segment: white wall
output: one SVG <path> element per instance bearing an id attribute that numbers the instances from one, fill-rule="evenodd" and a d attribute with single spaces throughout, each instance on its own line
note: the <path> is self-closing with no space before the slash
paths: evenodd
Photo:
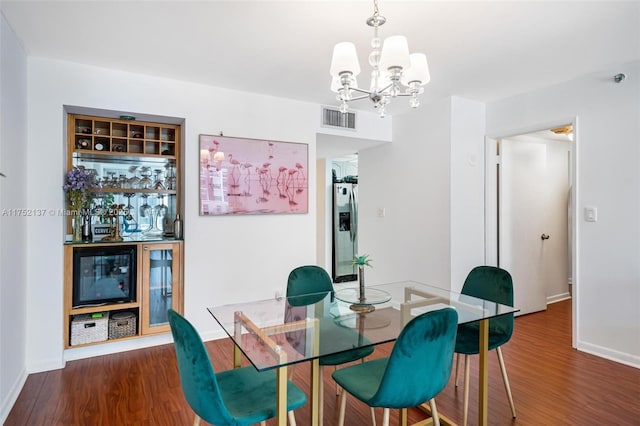
<path id="1" fill-rule="evenodd" d="M 0 154 L 0 172 L 7 176 L 0 178 L 0 388 L 0 423 L 3 423 L 27 376 L 25 359 L 26 339 L 26 297 L 27 225 L 40 219 L 16 216 L 17 212 L 12 209 L 23 209 L 28 207 L 26 200 L 27 157 L 26 153 L 27 131 L 27 78 L 27 63 L 26 54 L 17 37 L 5 20 L 4 15 L 0 15 Z"/>
<path id="2" fill-rule="evenodd" d="M 451 100 L 446 99 L 394 117 L 393 126 L 393 143 L 361 150 L 358 155 L 359 187 L 359 252 L 371 255 L 373 268 L 367 271 L 367 285 L 411 279 L 449 288 L 451 275 L 450 246 L 450 172 Z M 378 216 L 381 209 L 385 211 L 385 217 Z"/>
<path id="3" fill-rule="evenodd" d="M 640 220 L 640 95 L 640 62 L 607 67 L 601 72 L 588 75 L 562 84 L 487 104 L 487 133 L 492 136 L 511 135 L 545 127 L 546 123 L 570 122 L 577 116 L 576 130 L 578 235 L 576 274 L 574 278 L 577 310 L 577 326 L 576 344 L 579 349 L 640 367 Z M 586 205 L 598 207 L 598 222 L 584 222 L 583 210 Z M 613 76 L 621 72 L 627 73 L 627 79 L 621 84 L 614 83 Z"/>
<path id="4" fill-rule="evenodd" d="M 39 58 L 30 58 L 28 74 L 29 89 L 28 192 L 28 205 L 46 208 L 61 208 L 64 202 L 61 188 L 64 172 L 64 132 L 66 123 L 62 105 L 69 105 L 184 118 L 185 148 L 185 314 L 206 338 L 221 337 L 222 333 L 206 310 L 207 306 L 246 300 L 248 293 L 253 298 L 267 298 L 284 289 L 289 271 L 296 266 L 316 262 L 316 159 L 315 155 L 316 133 L 320 132 L 319 105 L 252 94 L 189 83 Z M 222 130 L 225 135 L 309 143 L 309 214 L 229 217 L 202 217 L 198 215 L 198 134 L 218 134 Z M 38 259 L 38 268 L 29 268 L 27 365 L 30 372 L 60 367 L 63 362 L 62 339 L 62 257 L 63 217 L 46 217 L 29 227 L 29 259 Z M 134 341 L 67 350 L 67 359 L 149 344 L 140 339 Z M 391 132 L 371 114 L 358 114 L 362 129 L 352 136 L 366 138 Z"/>
<path id="5" fill-rule="evenodd" d="M 450 166 L 451 196 L 451 290 L 460 291 L 468 273 L 476 266 L 485 265 L 484 252 L 484 169 L 485 104 L 458 97 L 451 97 L 451 151 Z"/>

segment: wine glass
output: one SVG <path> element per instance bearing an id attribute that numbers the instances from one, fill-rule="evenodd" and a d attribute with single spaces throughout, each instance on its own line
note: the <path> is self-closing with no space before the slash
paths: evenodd
<path id="1" fill-rule="evenodd" d="M 137 165 L 132 165 L 134 166 L 129 167 L 129 171 L 132 175 L 133 176 L 128 179 L 128 184 L 130 188 L 135 189 L 139 189 L 140 187 L 140 179 L 137 175 L 138 167 Z"/>
<path id="2" fill-rule="evenodd" d="M 166 186 L 168 190 L 175 190 L 176 188 L 176 180 L 175 167 L 171 165 L 167 165 L 167 184 Z"/>
<path id="3" fill-rule="evenodd" d="M 140 230 L 147 231 L 152 227 L 153 212 L 152 208 L 148 203 L 148 194 L 141 194 L 143 200 L 143 204 L 139 208 L 139 226 Z M 144 223 L 144 230 L 143 227 L 143 221 Z"/>
<path id="4" fill-rule="evenodd" d="M 142 177 L 140 181 L 140 187 L 143 189 L 151 189 L 153 183 L 152 182 L 150 178 L 151 174 L 151 170 L 150 167 L 145 166 L 140 169 L 140 172 Z"/>
<path id="5" fill-rule="evenodd" d="M 164 177 L 163 175 L 163 171 L 160 169 L 156 169 L 154 170 L 155 176 L 155 181 L 153 186 L 155 190 L 165 190 L 166 188 L 163 182 Z"/>
<path id="6" fill-rule="evenodd" d="M 138 221 L 136 219 L 137 213 L 136 209 L 133 208 L 131 204 L 131 199 L 136 193 L 125 193 L 124 196 L 128 200 L 126 208 L 126 213 L 123 217 L 123 223 L 124 231 L 128 233 L 133 233 L 139 231 L 138 225 Z"/>
<path id="7" fill-rule="evenodd" d="M 163 197 L 161 194 L 158 198 L 159 203 L 154 207 L 156 224 L 159 231 L 165 231 L 165 219 L 168 213 L 168 208 L 163 202 Z"/>

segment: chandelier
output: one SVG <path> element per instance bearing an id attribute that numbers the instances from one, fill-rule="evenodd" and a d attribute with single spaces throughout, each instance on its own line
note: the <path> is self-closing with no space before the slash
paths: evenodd
<path id="1" fill-rule="evenodd" d="M 354 43 L 348 42 L 342 42 L 335 45 L 330 69 L 330 73 L 332 77 L 331 90 L 337 93 L 336 99 L 340 101 L 340 111 L 345 114 L 348 110 L 348 102 L 369 98 L 373 103 L 374 108 L 378 109 L 380 118 L 385 117 L 385 106 L 390 103 L 392 98 L 400 96 L 408 97 L 411 108 L 417 108 L 420 103 L 418 97 L 424 91 L 423 86 L 430 81 L 430 76 L 427 61 L 425 54 L 417 53 L 410 54 L 406 37 L 398 35 L 387 37 L 382 44 L 378 34 L 378 28 L 386 22 L 386 18 L 379 14 L 378 1 L 374 0 L 374 14 L 366 20 L 367 25 L 373 27 L 374 34 L 371 43 L 372 50 L 367 59 L 372 68 L 370 87 L 366 90 L 358 87 L 356 77 L 360 72 L 360 67 Z"/>

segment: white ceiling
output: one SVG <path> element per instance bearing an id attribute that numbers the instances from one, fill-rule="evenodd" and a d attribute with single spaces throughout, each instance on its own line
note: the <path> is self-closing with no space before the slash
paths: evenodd
<path id="1" fill-rule="evenodd" d="M 364 22 L 373 12 L 373 1 L 113 1 L 58 1 L 2 0 L 0 7 L 7 20 L 23 42 L 29 55 L 95 65 L 324 104 L 336 104 L 334 96 L 329 90 L 329 67 L 333 45 L 341 41 L 356 42 L 363 73 L 359 79 L 362 86 L 368 85 L 367 59 L 372 31 Z M 395 34 L 407 35 L 411 51 L 427 53 L 432 79 L 421 99 L 425 103 L 451 94 L 486 102 L 565 81 L 600 69 L 606 66 L 640 59 L 640 2 L 470 1 L 415 1 L 379 0 L 380 14 L 388 18 L 381 30 L 381 38 Z M 364 102 L 361 109 L 370 107 Z"/>

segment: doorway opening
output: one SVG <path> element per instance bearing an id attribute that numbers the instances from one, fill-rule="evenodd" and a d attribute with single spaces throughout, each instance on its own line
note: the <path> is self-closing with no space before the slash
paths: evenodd
<path id="1" fill-rule="evenodd" d="M 575 344 L 576 293 L 575 260 L 576 234 L 576 144 L 575 121 L 541 127 L 495 138 L 487 138 L 486 145 L 486 263 L 502 267 L 512 274 L 514 281 L 515 304 L 520 310 L 520 315 L 545 310 L 547 304 L 572 298 L 574 348 Z"/>

